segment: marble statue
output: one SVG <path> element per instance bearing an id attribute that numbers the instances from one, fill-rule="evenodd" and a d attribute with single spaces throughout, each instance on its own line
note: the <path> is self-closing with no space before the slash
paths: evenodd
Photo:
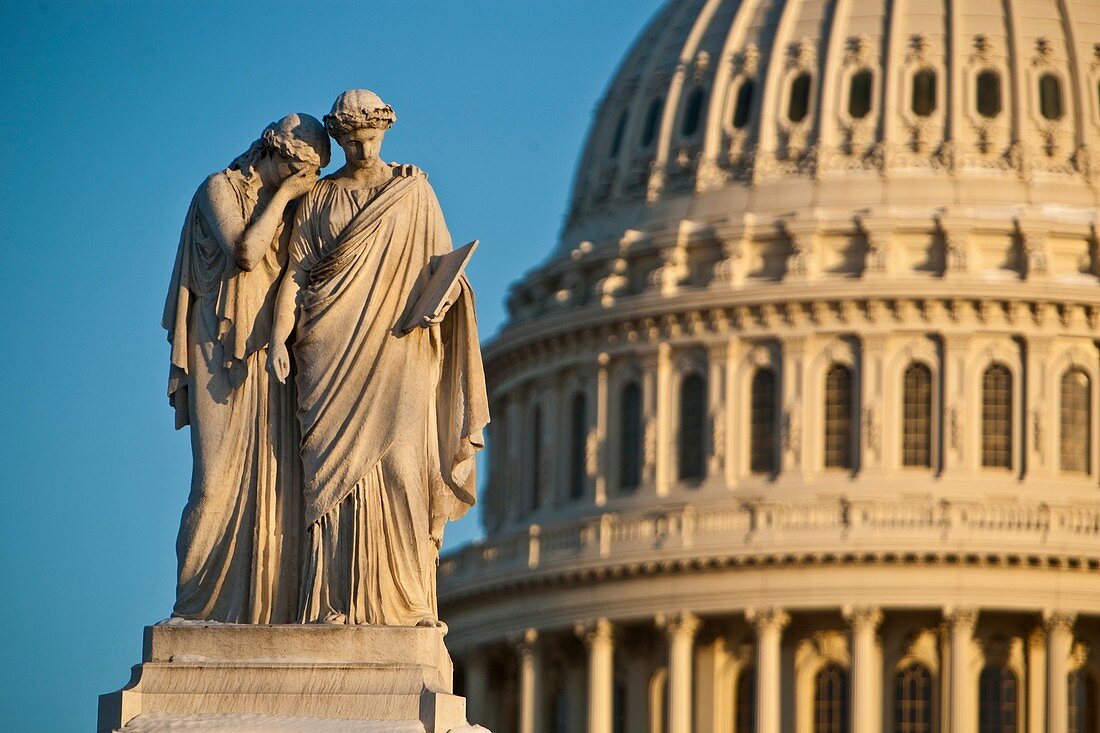
<path id="1" fill-rule="evenodd" d="M 182 730 L 277 733 L 306 730 L 369 733 L 488 733 L 467 721 L 464 698 L 453 692 L 453 670 L 436 604 L 436 570 L 446 522 L 458 518 L 475 502 L 475 459 L 490 417 L 471 289 L 463 271 L 478 242 L 454 250 L 439 204 L 425 174 L 414 166 L 382 162 L 378 155 L 385 132 L 396 120 L 395 111 L 369 90 L 342 93 L 323 122 L 304 114 L 290 115 L 267 127 L 260 138 L 227 168 L 206 178 L 194 196 L 183 228 L 163 320 L 171 347 L 169 394 L 178 427 L 191 426 L 193 481 L 177 539 L 179 574 L 173 618 L 146 628 L 141 659 L 124 688 L 99 697 L 98 733 L 169 733 Z M 319 172 L 330 160 L 330 134 L 344 150 L 347 164 L 322 180 Z"/>
<path id="2" fill-rule="evenodd" d="M 268 365 L 278 383 L 295 383 L 304 479 L 304 551 L 300 622 L 440 627 L 435 596 L 435 571 L 445 523 L 462 515 L 475 501 L 475 454 L 482 446 L 488 410 L 472 292 L 464 276 L 454 281 L 449 309 L 406 332 L 400 327 L 426 286 L 436 257 L 451 252 L 451 240 L 435 193 L 422 172 L 405 175 L 378 157 L 384 134 L 396 119 L 393 109 L 369 90 L 352 90 L 341 94 L 324 120 L 326 128 L 346 154 L 346 165 L 318 182 L 303 198 L 296 212 L 287 267 L 276 301 Z"/>
<path id="3" fill-rule="evenodd" d="M 268 126 L 248 150 L 224 169 L 205 178 L 192 200 L 182 232 L 163 319 L 172 351 L 168 395 L 175 408 L 177 429 L 190 425 L 193 459 L 192 485 L 177 539 L 178 581 L 173 618 L 238 623 L 288 623 L 297 616 L 302 505 L 299 439 L 292 386 L 271 379 L 265 367 L 274 300 L 286 258 L 296 200 L 312 188 L 330 157 L 329 139 L 321 122 L 307 114 L 292 114 Z"/>

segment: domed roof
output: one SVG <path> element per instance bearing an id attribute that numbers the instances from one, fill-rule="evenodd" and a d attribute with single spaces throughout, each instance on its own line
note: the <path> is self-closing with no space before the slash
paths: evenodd
<path id="1" fill-rule="evenodd" d="M 1094 176 L 1100 171 L 1100 5 L 1091 0 L 1046 0 L 895 3 L 873 0 L 833 3 L 822 0 L 669 0 L 636 41 L 600 103 L 580 163 L 559 257 L 658 222 L 782 215 L 812 207 L 852 212 L 882 206 L 1097 205 Z"/>

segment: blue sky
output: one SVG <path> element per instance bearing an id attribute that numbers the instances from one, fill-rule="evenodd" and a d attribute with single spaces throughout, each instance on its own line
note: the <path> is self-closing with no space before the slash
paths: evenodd
<path id="1" fill-rule="evenodd" d="M 660 4 L 657 0 L 513 0 L 441 2 L 31 2 L 0 5 L 0 132 L 5 143 L 0 160 L 0 299 L 0 445 L 5 504 L 0 514 L 0 617 L 5 676 L 0 692 L 7 730 L 52 731 L 93 730 L 97 695 L 123 686 L 140 652 L 142 626 L 169 614 L 174 588 L 174 540 L 191 473 L 188 437 L 174 431 L 165 395 L 167 348 L 159 320 L 182 217 L 197 184 L 246 148 L 267 123 L 289 112 L 325 113 L 340 90 L 370 87 L 395 107 L 399 118 L 382 151 L 387 159 L 414 162 L 429 172 L 456 240 L 482 239 L 470 273 L 478 294 L 483 339 L 498 329 L 508 284 L 546 255 L 558 233 L 579 148 L 598 97 L 630 41 Z M 474 538 L 480 527 L 470 518 L 450 528 L 449 545 Z"/>

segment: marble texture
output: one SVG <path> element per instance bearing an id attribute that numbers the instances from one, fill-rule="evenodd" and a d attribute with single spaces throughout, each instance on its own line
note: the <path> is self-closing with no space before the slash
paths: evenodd
<path id="1" fill-rule="evenodd" d="M 189 730 L 204 720 L 215 730 L 252 731 L 261 719 L 272 723 L 268 730 L 303 730 L 303 719 L 323 719 L 317 730 L 447 733 L 466 726 L 464 698 L 452 694 L 452 665 L 439 628 L 326 625 L 294 625 L 272 626 L 215 624 L 205 625 L 157 625 L 146 628 L 142 663 L 135 667 L 130 681 L 123 690 L 100 697 L 99 733 Z"/>

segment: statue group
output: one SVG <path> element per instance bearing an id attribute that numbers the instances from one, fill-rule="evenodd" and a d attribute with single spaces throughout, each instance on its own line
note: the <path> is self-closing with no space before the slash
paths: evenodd
<path id="1" fill-rule="evenodd" d="M 488 411 L 472 293 L 464 274 L 453 280 L 441 309 L 423 315 L 415 310 L 441 257 L 453 249 L 438 201 L 424 173 L 413 166 L 384 163 L 379 155 L 383 137 L 396 120 L 394 110 L 371 91 L 353 90 L 341 94 L 322 122 L 306 114 L 292 114 L 267 127 L 245 153 L 201 184 L 186 215 L 164 316 L 171 352 L 169 391 L 178 427 L 190 426 L 194 474 L 177 541 L 178 581 L 173 620 L 251 624 L 310 623 L 439 626 L 434 575 L 445 523 L 462 515 L 475 501 L 475 455 L 482 446 Z M 319 178 L 330 157 L 330 135 L 343 150 L 347 163 L 333 174 Z"/>

